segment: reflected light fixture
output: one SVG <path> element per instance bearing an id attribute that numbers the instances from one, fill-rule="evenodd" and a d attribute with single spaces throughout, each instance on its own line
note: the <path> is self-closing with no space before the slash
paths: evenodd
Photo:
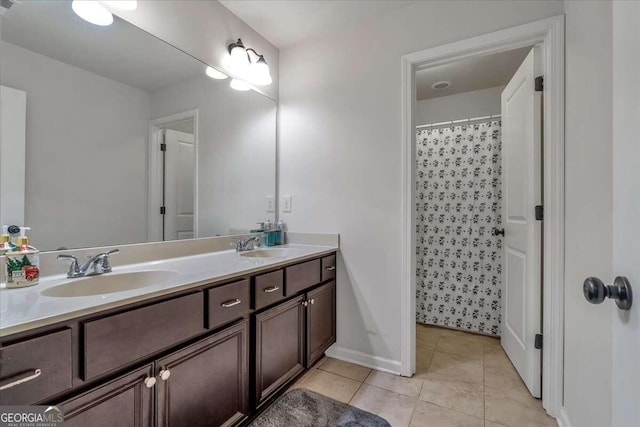
<path id="1" fill-rule="evenodd" d="M 246 82 L 242 80 L 236 79 L 232 79 L 230 83 L 230 87 L 235 90 L 242 91 L 247 91 L 251 89 L 251 86 Z"/>
<path id="2" fill-rule="evenodd" d="M 263 56 L 251 48 L 246 48 L 239 38 L 235 43 L 231 43 L 228 47 L 230 59 L 230 66 L 232 71 L 235 75 L 249 83 L 260 86 L 269 85 L 273 82 L 270 73 L 269 67 Z"/>
<path id="3" fill-rule="evenodd" d="M 71 5 L 74 12 L 83 19 L 95 25 L 104 26 L 112 25 L 114 19 L 112 13 L 104 5 L 123 10 L 135 10 L 137 7 L 137 0 L 104 0 L 100 1 L 96 0 L 73 0 Z"/>
<path id="4" fill-rule="evenodd" d="M 71 5 L 74 12 L 83 19 L 95 25 L 102 26 L 107 26 L 113 23 L 113 14 L 101 4 L 99 2 L 91 0 L 73 0 Z"/>
<path id="5" fill-rule="evenodd" d="M 207 66 L 205 73 L 209 78 L 220 80 L 227 79 L 228 77 L 227 75 L 210 66 Z"/>

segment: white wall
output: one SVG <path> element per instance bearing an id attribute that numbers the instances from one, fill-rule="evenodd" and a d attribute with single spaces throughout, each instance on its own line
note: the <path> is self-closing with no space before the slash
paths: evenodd
<path id="1" fill-rule="evenodd" d="M 638 124 L 640 120 L 640 2 L 623 2 L 615 1 L 613 5 L 613 141 L 613 197 L 614 251 L 613 268 L 614 275 L 625 275 L 634 288 L 636 298 L 630 312 L 614 311 L 612 326 L 613 347 L 612 352 L 612 425 L 618 427 L 640 427 L 640 304 L 638 300 L 640 281 L 640 205 L 640 193 L 637 188 L 640 181 L 640 131 Z"/>
<path id="2" fill-rule="evenodd" d="M 416 103 L 415 124 L 419 125 L 437 123 L 447 121 L 501 114 L 501 94 L 504 86 L 497 87 L 478 90 L 441 97 L 418 101 Z"/>
<path id="3" fill-rule="evenodd" d="M 611 318 L 614 305 L 609 301 L 600 305 L 590 305 L 584 298 L 581 285 L 586 277 L 595 276 L 606 282 L 612 281 L 612 99 L 612 7 L 610 2 L 566 1 L 565 5 L 566 17 L 566 174 L 565 333 L 565 387 L 564 402 L 566 411 L 574 427 L 611 427 Z"/>
<path id="4" fill-rule="evenodd" d="M 270 216 L 273 221 L 275 214 L 266 212 L 266 198 L 268 194 L 275 196 L 276 177 L 275 172 L 276 148 L 276 102 L 252 91 L 240 92 L 229 88 L 226 82 L 216 81 L 204 76 L 167 87 L 151 95 L 152 118 L 158 118 L 197 108 L 199 112 L 198 122 L 199 232 L 200 236 L 212 236 L 229 233 L 230 227 L 250 227 Z"/>
<path id="5" fill-rule="evenodd" d="M 71 248 L 95 246 L 96 242 L 107 245 L 141 242 L 147 239 L 146 162 L 146 139 L 150 108 L 150 98 L 147 93 L 84 70 L 5 42 L 0 42 L 2 57 L 0 68 L 2 84 L 27 92 L 25 225 L 32 226 L 32 243 L 41 250 L 50 250 L 63 246 Z"/>
<path id="6" fill-rule="evenodd" d="M 185 0 L 157 0 L 155 1 L 139 1 L 137 9 L 133 11 L 125 11 L 113 8 L 113 13 L 205 62 L 228 72 L 227 46 L 241 37 L 246 47 L 251 47 L 263 55 L 268 63 L 273 80 L 273 85 L 260 88 L 267 95 L 278 100 L 279 62 L 279 50 L 217 1 Z"/>
<path id="7" fill-rule="evenodd" d="M 563 13 L 562 2 L 505 2 L 501 1 L 465 2 L 420 2 L 386 15 L 373 22 L 356 22 L 346 31 L 283 50 L 280 56 L 280 170 L 279 175 L 280 193 L 293 195 L 293 213 L 282 215 L 290 230 L 341 233 L 341 254 L 338 273 L 338 346 L 362 353 L 368 361 L 399 370 L 401 317 L 400 296 L 401 259 L 401 166 L 401 55 L 408 53 Z"/>

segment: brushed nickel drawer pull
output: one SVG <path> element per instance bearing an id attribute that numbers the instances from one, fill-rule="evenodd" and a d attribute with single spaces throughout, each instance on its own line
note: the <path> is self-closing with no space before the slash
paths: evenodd
<path id="1" fill-rule="evenodd" d="M 268 287 L 263 290 L 266 293 L 271 293 L 276 291 L 280 289 L 279 286 L 273 285 L 275 286 L 272 286 Z"/>
<path id="2" fill-rule="evenodd" d="M 327 269 L 325 270 L 329 271 L 333 271 L 337 268 L 334 266 L 330 266 L 325 268 Z"/>
<path id="3" fill-rule="evenodd" d="M 241 303 L 242 301 L 239 299 L 232 299 L 234 300 L 229 300 L 222 303 L 221 306 L 225 308 L 227 308 L 232 307 Z"/>
<path id="4" fill-rule="evenodd" d="M 36 369 L 33 374 L 22 378 L 11 382 L 4 385 L 0 386 L 0 391 L 8 389 L 18 385 L 24 383 L 28 382 L 37 378 L 42 374 L 41 369 Z"/>

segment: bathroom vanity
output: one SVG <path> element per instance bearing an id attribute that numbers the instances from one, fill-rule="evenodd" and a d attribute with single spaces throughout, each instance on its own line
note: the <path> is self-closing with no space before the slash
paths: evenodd
<path id="1" fill-rule="evenodd" d="M 287 245 L 290 256 L 251 259 L 233 251 L 201 255 L 195 262 L 205 266 L 199 274 L 185 274 L 179 279 L 171 277 L 167 283 L 112 294 L 122 295 L 121 301 L 109 300 L 111 295 L 50 296 L 53 289 L 76 284 L 72 280 L 43 280 L 42 284 L 30 289 L 3 290 L 1 297 L 25 296 L 24 309 L 32 312 L 11 315 L 2 322 L 0 345 L 0 405 L 51 404 L 64 406 L 65 426 L 110 425 L 160 426 L 237 425 L 249 419 L 305 370 L 313 365 L 336 339 L 336 247 Z M 157 271 L 173 270 L 190 258 L 183 258 L 153 264 Z M 124 279 L 134 271 L 117 273 Z M 91 279 L 86 279 L 85 286 L 91 286 Z"/>

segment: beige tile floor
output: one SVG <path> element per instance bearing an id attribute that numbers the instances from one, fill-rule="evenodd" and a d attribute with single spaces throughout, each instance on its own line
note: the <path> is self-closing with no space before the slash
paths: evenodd
<path id="1" fill-rule="evenodd" d="M 335 399 L 377 414 L 388 420 L 392 426 L 457 427 L 523 427 L 556 426 L 555 420 L 546 415 L 539 400 L 532 398 L 500 346 L 498 339 L 479 335 L 417 324 L 416 340 L 417 352 L 417 371 L 413 378 L 406 378 L 329 358 L 325 358 L 298 380 L 292 387 L 303 387 Z"/>

